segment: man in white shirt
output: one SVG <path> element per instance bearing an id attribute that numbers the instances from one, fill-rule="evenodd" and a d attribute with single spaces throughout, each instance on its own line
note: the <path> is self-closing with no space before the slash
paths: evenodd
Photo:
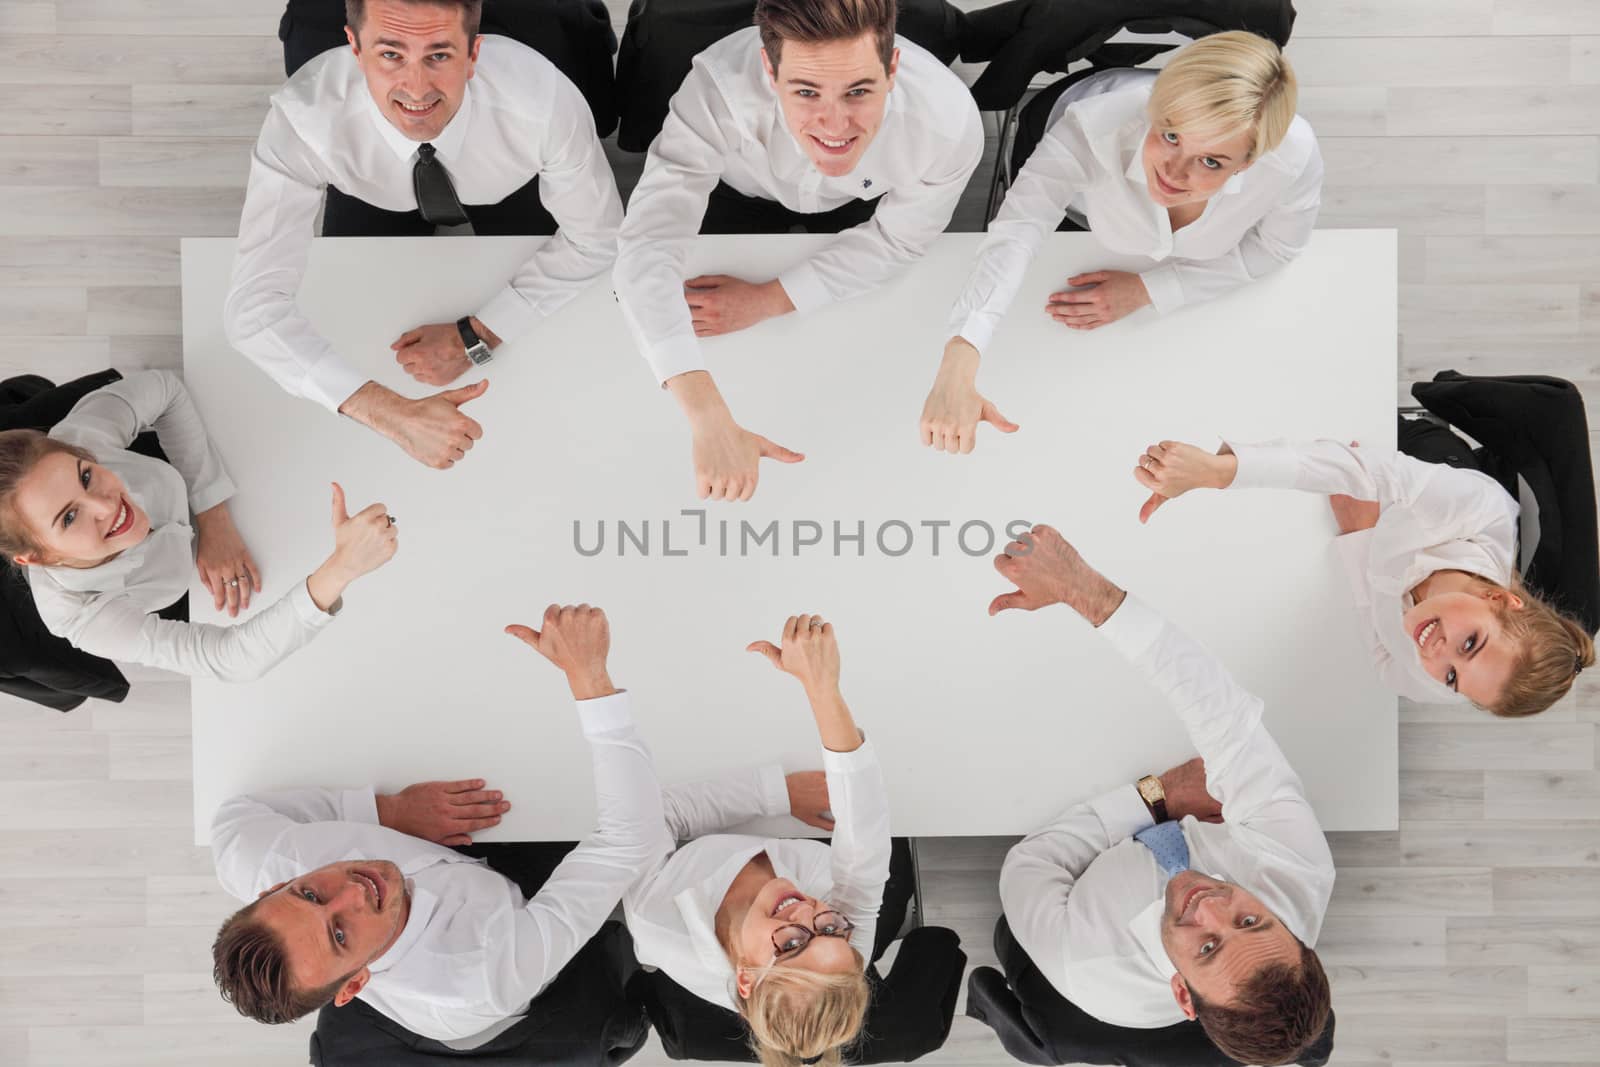
<path id="1" fill-rule="evenodd" d="M 1152 1030 L 1196 1019 L 1217 1049 L 1243 1064 L 1293 1064 L 1323 1035 L 1331 1012 L 1327 979 L 1313 949 L 1335 881 L 1331 854 L 1299 780 L 1264 726 L 1262 702 L 1241 688 L 1202 646 L 1098 573 L 1052 527 L 1038 526 L 996 558 L 996 569 L 1019 588 L 994 599 L 990 613 L 1065 603 L 1091 624 L 1169 699 L 1203 760 L 1203 768 L 1177 768 L 1172 797 L 1164 797 L 1161 780 L 1149 777 L 1073 807 L 1011 849 L 1001 870 L 1000 891 L 1006 921 L 1021 951 L 1061 997 L 1092 1017 L 1117 1027 Z M 1223 821 L 1205 822 L 1220 801 Z"/>
<path id="2" fill-rule="evenodd" d="M 325 189 L 335 189 L 370 209 L 412 215 L 420 233 L 470 221 L 478 232 L 531 232 L 501 210 L 536 179 L 538 199 L 561 226 L 485 304 L 453 323 L 424 324 L 404 333 L 390 345 L 401 368 L 426 385 L 444 385 L 489 360 L 494 349 L 525 334 L 611 266 L 623 210 L 583 95 L 546 58 L 512 39 L 477 34 L 481 0 L 348 0 L 350 49 L 331 50 L 306 63 L 275 96 L 254 153 L 224 321 L 230 341 L 287 390 L 375 429 L 429 467 L 447 468 L 466 455 L 483 428 L 458 408 L 483 393 L 485 382 L 412 401 L 352 368 L 294 305 Z"/>
<path id="3" fill-rule="evenodd" d="M 466 842 L 470 833 L 496 822 L 509 805 L 477 783 L 428 783 L 394 796 L 375 796 L 372 790 L 302 789 L 235 798 L 217 810 L 211 842 L 219 879 L 233 896 L 254 901 L 224 923 L 213 947 L 215 977 L 223 995 L 243 1014 L 267 1023 L 290 1021 L 330 1003 L 341 1007 L 357 997 L 415 1034 L 472 1048 L 508 1029 L 606 920 L 637 873 L 660 864 L 663 809 L 653 763 L 630 715 L 627 694 L 612 686 L 606 667 L 610 631 L 599 609 L 550 606 L 540 632 L 519 625 L 506 628 L 565 671 L 592 754 L 600 827 L 565 858 L 530 900 L 510 880 L 447 846 Z"/>
<path id="4" fill-rule="evenodd" d="M 699 338 L 733 332 L 786 312 L 811 310 L 868 291 L 918 259 L 945 226 L 983 151 L 983 126 L 966 87 L 931 54 L 895 35 L 895 0 L 759 0 L 753 28 L 732 34 L 697 56 L 651 149 L 620 234 L 614 285 L 628 325 L 659 382 L 673 393 L 691 422 L 696 488 L 700 498 L 745 500 L 755 492 L 760 457 L 793 463 L 805 457 L 737 425 L 701 358 Z M 691 236 L 698 232 L 784 232 L 793 225 L 839 234 L 821 253 L 760 284 L 718 274 L 684 279 Z"/>

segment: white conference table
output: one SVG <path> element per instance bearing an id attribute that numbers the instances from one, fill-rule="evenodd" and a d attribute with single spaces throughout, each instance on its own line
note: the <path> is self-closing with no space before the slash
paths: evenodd
<path id="1" fill-rule="evenodd" d="M 1161 319 L 1148 309 L 1094 333 L 1069 332 L 1042 313 L 1045 295 L 1076 271 L 1139 264 L 1101 251 L 1089 235 L 1052 235 L 1038 257 L 980 372 L 980 386 L 1022 430 L 1005 437 L 984 426 L 976 453 L 954 457 L 920 446 L 916 423 L 941 352 L 947 312 L 982 235 L 948 235 L 897 281 L 866 297 L 706 342 L 708 362 L 740 423 L 808 456 L 793 467 L 766 461 L 751 503 L 700 502 L 694 497 L 687 427 L 630 342 L 607 283 L 599 282 L 488 365 L 489 392 L 467 407 L 486 436 L 453 471 L 427 470 L 381 437 L 283 392 L 226 342 L 220 318 L 234 241 L 185 239 L 182 256 L 185 378 L 240 490 L 231 507 L 275 599 L 331 550 L 328 481 L 342 481 L 353 509 L 381 499 L 400 520 L 401 550 L 392 564 L 350 588 L 343 613 L 319 638 L 255 684 L 193 683 L 195 841 L 203 844 L 214 807 L 236 792 L 305 784 L 401 786 L 422 779 L 486 777 L 515 807 L 487 840 L 575 839 L 594 824 L 591 767 L 561 675 L 501 629 L 510 621 L 537 625 L 547 603 L 592 602 L 612 619 L 612 677 L 629 691 L 665 783 L 774 760 L 792 770 L 818 766 L 816 735 L 799 685 L 743 646 L 777 634 L 788 614 L 817 611 L 837 623 L 846 699 L 883 757 L 898 834 L 1020 834 L 1096 791 L 1178 763 L 1193 753 L 1173 711 L 1069 608 L 988 617 L 988 600 L 1010 588 L 991 566 L 1011 521 L 1053 523 L 1098 567 L 1204 641 L 1267 706 L 1266 719 L 1328 830 L 1393 829 L 1397 819 L 1397 701 L 1377 683 L 1333 549 L 1334 526 L 1325 501 L 1300 493 L 1198 494 L 1172 503 L 1141 527 L 1134 460 L 1151 440 L 1329 436 L 1393 446 L 1396 367 L 1395 237 L 1392 231 L 1322 231 L 1290 268 L 1226 298 Z M 387 345 L 411 325 L 453 319 L 497 289 L 537 238 L 324 239 L 314 244 L 300 303 L 313 322 L 372 378 L 414 397 L 431 392 L 402 375 Z M 804 257 L 826 237 L 702 238 L 690 266 L 763 278 Z M 648 555 L 631 539 L 619 556 L 618 519 L 649 534 Z M 223 621 L 196 583 L 192 617 Z M 779 540 L 746 543 L 776 519 Z M 833 523 L 865 540 L 834 545 Z"/>

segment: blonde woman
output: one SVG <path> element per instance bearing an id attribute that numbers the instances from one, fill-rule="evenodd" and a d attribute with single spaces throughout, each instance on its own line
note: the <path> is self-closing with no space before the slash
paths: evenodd
<path id="1" fill-rule="evenodd" d="M 857 727 L 839 691 L 839 653 L 832 626 L 813 614 L 789 618 L 779 646 L 761 640 L 748 646 L 801 682 L 809 699 L 822 747 L 823 772 L 785 776 L 776 765 L 723 781 L 668 788 L 664 793 L 668 855 L 661 867 L 645 874 L 624 897 L 624 911 L 639 963 L 657 968 L 698 998 L 739 1013 L 748 1026 L 753 1046 L 765 1067 L 840 1064 L 843 1050 L 858 1038 L 871 996 L 865 971 L 875 946 L 877 919 L 889 874 L 891 847 L 887 797 L 875 750 Z M 757 817 L 790 813 L 832 833 L 831 847 L 815 840 L 766 838 L 719 832 Z"/>
<path id="2" fill-rule="evenodd" d="M 339 485 L 332 488 L 333 553 L 318 569 L 288 589 L 278 601 L 237 627 L 187 622 L 186 592 L 196 568 L 219 609 L 235 616 L 263 586 L 259 569 L 230 517 L 227 501 L 236 491 L 181 380 L 167 371 L 145 371 L 86 394 L 48 434 L 30 429 L 0 431 L 0 552 L 24 570 L 40 617 L 48 630 L 87 653 L 196 676 L 235 681 L 254 679 L 316 636 L 335 616 L 347 585 L 391 559 L 398 545 L 394 521 L 378 503 L 350 517 Z M 169 463 L 127 450 L 138 435 L 153 428 Z"/>
<path id="3" fill-rule="evenodd" d="M 1224 443 L 1216 454 L 1174 440 L 1152 445 L 1139 459 L 1134 476 L 1152 493 L 1139 514 L 1145 522 L 1168 500 L 1194 489 L 1285 488 L 1327 494 L 1341 535 L 1337 541 L 1381 678 L 1400 695 L 1427 703 L 1469 702 L 1506 718 L 1539 713 L 1567 693 L 1580 670 L 1595 663 L 1593 640 L 1577 620 L 1556 610 L 1526 587 L 1516 569 L 1519 506 L 1496 480 L 1481 471 L 1425 461 L 1396 451 L 1323 440 L 1310 442 Z"/>
<path id="4" fill-rule="evenodd" d="M 1165 315 L 1188 303 L 1207 300 L 1261 277 L 1297 257 L 1309 239 L 1320 205 L 1323 165 L 1312 128 L 1297 114 L 1294 71 L 1275 43 L 1246 31 L 1207 36 L 1179 51 L 1163 71 L 1110 70 L 1077 80 L 1056 103 L 1061 110 L 1022 169 L 991 224 L 972 273 L 951 314 L 945 355 L 919 421 L 923 444 L 948 452 L 971 452 L 980 420 L 1008 433 L 1017 430 L 975 386 L 981 352 L 987 349 L 1042 239 L 1069 215 L 1082 219 L 1106 249 L 1150 258 L 1158 263 L 1144 272 L 1096 271 L 1067 278 L 1067 287 L 1050 295 L 1045 311 L 1069 329 L 1095 330 L 1150 304 Z"/>

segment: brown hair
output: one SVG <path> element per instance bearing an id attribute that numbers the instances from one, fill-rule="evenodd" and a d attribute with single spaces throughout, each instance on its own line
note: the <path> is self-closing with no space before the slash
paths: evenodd
<path id="1" fill-rule="evenodd" d="M 1323 1034 L 1331 1013 L 1331 997 L 1328 979 L 1316 953 L 1297 939 L 1301 952 L 1298 967 L 1279 961 L 1262 966 L 1243 983 L 1230 1006 L 1207 1003 L 1190 990 L 1197 1018 L 1212 1043 L 1225 1054 L 1242 1063 L 1271 1067 L 1295 1063 L 1303 1052 Z"/>
<path id="2" fill-rule="evenodd" d="M 1509 592 L 1523 600 L 1523 607 L 1516 611 L 1504 600 L 1496 602 L 1496 612 L 1507 636 L 1517 642 L 1520 650 L 1513 663 L 1510 677 L 1500 696 L 1487 708 L 1500 717 L 1524 717 L 1543 711 L 1567 694 L 1581 669 L 1594 665 L 1595 653 L 1593 640 L 1580 624 L 1528 590 L 1519 577 L 1514 576 Z M 1484 585 L 1502 589 L 1496 584 L 1480 578 Z"/>
<path id="3" fill-rule="evenodd" d="M 753 22 L 759 29 L 762 44 L 775 72 L 779 63 L 783 41 L 818 44 L 855 39 L 869 33 L 875 34 L 880 60 L 887 72 L 892 61 L 897 13 L 897 0 L 757 0 Z"/>
<path id="4" fill-rule="evenodd" d="M 463 26 L 466 32 L 469 46 L 478 34 L 481 21 L 482 0 L 401 0 L 415 6 L 457 7 L 461 8 Z M 366 0 L 345 0 L 346 23 L 358 36 L 363 24 Z"/>
<path id="5" fill-rule="evenodd" d="M 214 980 L 224 1000 L 232 1004 L 240 1014 L 267 1024 L 291 1022 L 329 1003 L 355 972 L 321 988 L 310 990 L 295 990 L 289 977 L 287 955 L 281 938 L 263 922 L 253 916 L 259 900 L 241 909 L 223 923 L 213 944 Z"/>
<path id="6" fill-rule="evenodd" d="M 44 550 L 15 509 L 15 496 L 19 484 L 46 455 L 67 454 L 87 462 L 96 462 L 94 455 L 85 449 L 54 439 L 39 431 L 30 429 L 0 431 L 0 551 L 7 561 L 19 555 L 41 555 Z"/>
<path id="7" fill-rule="evenodd" d="M 870 1001 L 870 987 L 864 972 L 866 964 L 859 952 L 852 949 L 856 967 L 844 973 L 820 973 L 796 967 L 766 967 L 747 999 L 734 995 L 751 1034 L 753 1048 L 764 1067 L 797 1067 L 805 1063 L 836 1067 L 842 1062 L 842 1051 L 859 1037 Z"/>

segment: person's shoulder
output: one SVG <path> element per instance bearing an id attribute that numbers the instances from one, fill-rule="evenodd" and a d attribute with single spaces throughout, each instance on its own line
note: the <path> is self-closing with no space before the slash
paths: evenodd
<path id="1" fill-rule="evenodd" d="M 538 50 L 509 37 L 492 34 L 483 34 L 474 77 L 474 87 L 509 93 L 526 100 L 525 91 L 548 92 L 555 86 L 568 80 L 558 67 Z"/>
<path id="2" fill-rule="evenodd" d="M 896 35 L 895 46 L 899 54 L 896 72 L 896 91 L 902 90 L 919 109 L 925 109 L 949 126 L 954 115 L 966 110 L 977 114 L 976 104 L 967 85 L 947 66 L 934 55 L 906 37 Z"/>
<path id="3" fill-rule="evenodd" d="M 345 114 L 352 103 L 368 92 L 353 53 L 346 45 L 327 50 L 305 63 L 269 99 L 271 109 L 281 115 L 302 139 L 321 142 Z"/>
<path id="4" fill-rule="evenodd" d="M 1291 177 L 1297 176 L 1304 172 L 1314 156 L 1320 155 L 1316 136 L 1310 123 L 1303 117 L 1297 114 L 1289 125 L 1281 142 L 1263 160 L 1270 159 L 1275 167 Z"/>
<path id="5" fill-rule="evenodd" d="M 1113 133 L 1137 119 L 1143 121 L 1146 116 L 1154 80 L 1153 78 L 1130 78 L 1124 82 L 1107 82 L 1111 87 L 1106 91 L 1093 94 L 1075 102 L 1068 107 L 1067 113 L 1074 115 L 1085 135 L 1092 140 Z"/>

